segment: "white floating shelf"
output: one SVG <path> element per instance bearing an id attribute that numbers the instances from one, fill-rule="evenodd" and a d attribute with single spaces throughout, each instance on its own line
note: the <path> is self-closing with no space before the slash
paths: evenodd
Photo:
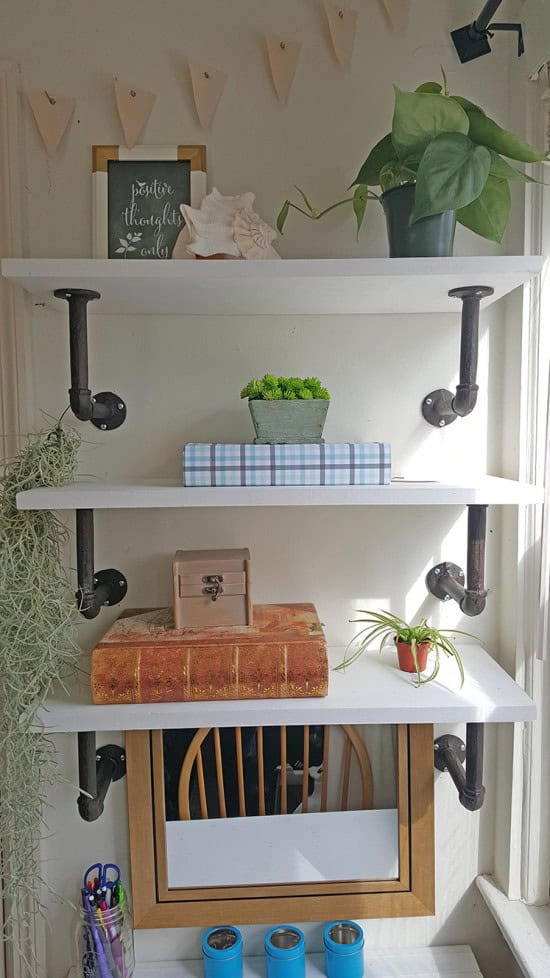
<path id="1" fill-rule="evenodd" d="M 188 488 L 167 483 L 113 484 L 81 482 L 62 487 L 27 490 L 17 494 L 17 507 L 21 510 L 128 509 L 142 509 L 228 507 L 333 506 L 373 506 L 460 505 L 483 504 L 513 505 L 543 502 L 543 488 L 495 477 L 486 477 L 481 480 L 463 483 L 417 482 L 396 481 L 387 486 L 238 487 Z"/>
<path id="2" fill-rule="evenodd" d="M 329 649 L 329 696 L 322 698 L 275 699 L 148 704 L 130 704 L 119 706 L 95 705 L 91 703 L 89 684 L 52 696 L 37 714 L 36 726 L 51 733 L 70 732 L 181 728 L 321 724 L 399 724 L 529 721 L 535 719 L 535 705 L 527 695 L 480 645 L 459 645 L 467 679 L 461 689 L 457 665 L 448 659 L 443 662 L 437 680 L 419 688 L 410 676 L 399 671 L 394 650 L 368 652 L 344 672 L 333 672 L 333 667 L 342 661 L 346 649 L 339 647 Z"/>
<path id="3" fill-rule="evenodd" d="M 542 258 L 538 256 L 491 256 L 478 257 L 391 259 L 301 259 L 254 262 L 224 260 L 194 261 L 59 259 L 4 259 L 1 264 L 2 275 L 32 294 L 36 302 L 66 311 L 66 302 L 53 298 L 53 290 L 61 288 L 79 288 L 99 291 L 101 299 L 90 303 L 90 314 L 205 315 L 258 315 L 426 313 L 460 313 L 461 302 L 448 296 L 449 289 L 470 285 L 493 286 L 495 295 L 483 301 L 483 308 L 524 284 L 539 273 L 542 267 Z"/>
<path id="4" fill-rule="evenodd" d="M 463 945 L 422 948 L 415 947 L 385 950 L 366 947 L 364 952 L 365 978 L 483 978 L 470 947 Z M 158 959 L 154 962 L 137 964 L 134 973 L 134 978 L 203 978 L 204 969 L 202 958 L 177 962 L 162 961 Z M 265 956 L 259 957 L 243 956 L 243 978 L 264 978 L 266 973 Z M 306 954 L 306 978 L 325 978 L 324 955 L 320 953 Z M 80 972 L 73 968 L 66 978 L 79 978 Z"/>

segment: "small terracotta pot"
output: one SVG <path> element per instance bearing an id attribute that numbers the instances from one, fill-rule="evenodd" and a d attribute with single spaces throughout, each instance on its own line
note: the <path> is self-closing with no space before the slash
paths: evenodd
<path id="1" fill-rule="evenodd" d="M 410 673 L 416 673 L 416 669 L 410 643 L 395 641 L 396 645 L 400 670 Z M 427 659 L 431 646 L 431 642 L 417 643 L 416 654 L 420 672 L 426 671 L 427 663 Z"/>

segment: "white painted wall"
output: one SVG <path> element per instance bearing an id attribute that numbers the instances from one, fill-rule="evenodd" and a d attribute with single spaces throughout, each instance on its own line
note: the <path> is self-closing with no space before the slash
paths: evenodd
<path id="1" fill-rule="evenodd" d="M 516 69 L 512 40 L 502 36 L 491 57 L 461 68 L 448 45 L 448 31 L 478 12 L 476 3 L 414 0 L 414 19 L 404 34 L 390 35 L 376 0 L 358 0 L 360 19 L 352 74 L 343 75 L 332 57 L 318 0 L 232 0 L 164 0 L 156 5 L 139 0 L 74 0 L 38 5 L 31 0 L 12 0 L 0 42 L 0 54 L 21 62 L 24 85 L 78 98 L 73 126 L 56 159 L 47 160 L 24 102 L 26 255 L 87 257 L 91 244 L 90 145 L 121 140 L 111 83 L 114 74 L 157 92 L 158 101 L 145 134 L 148 144 L 207 142 L 209 182 L 227 194 L 254 188 L 260 212 L 271 221 L 295 182 L 303 184 L 316 203 L 328 202 L 350 183 L 369 146 L 387 130 L 394 81 L 406 89 L 437 75 L 443 62 L 452 88 L 483 104 L 505 124 Z M 179 476 L 181 446 L 188 440 L 246 440 L 252 435 L 246 407 L 237 397 L 243 382 L 264 371 L 320 374 L 333 392 L 326 434 L 329 439 L 369 438 L 393 442 L 396 473 L 426 477 L 447 475 L 457 464 L 501 475 L 510 446 L 499 425 L 506 338 L 520 322 L 506 329 L 502 304 L 484 315 L 480 356 L 480 399 L 475 414 L 444 433 L 427 428 L 418 413 L 422 396 L 435 387 L 457 383 L 458 316 L 273 318 L 230 319 L 130 317 L 93 319 L 90 332 L 90 374 L 93 388 L 119 391 L 128 403 L 128 421 L 121 430 L 104 435 L 84 425 L 81 471 L 99 477 Z M 473 629 L 496 655 L 504 580 L 500 514 L 490 512 L 487 579 L 492 592 L 484 617 L 472 623 L 426 596 L 423 580 L 426 570 L 439 559 L 465 560 L 465 516 L 458 509 L 369 511 L 296 511 L 126 512 L 97 514 L 96 566 L 118 566 L 130 579 L 127 607 L 170 602 L 170 559 L 176 547 L 249 546 L 253 555 L 255 601 L 315 600 L 332 642 L 344 642 L 352 635 L 347 620 L 359 599 L 406 615 L 429 614 L 438 623 Z M 515 975 L 510 957 L 473 883 L 476 873 L 493 869 L 495 737 L 488 737 L 486 773 L 488 800 L 480 817 L 463 811 L 447 778 L 436 775 L 437 914 L 434 918 L 366 923 L 367 940 L 377 945 L 472 943 L 488 978 Z M 50 884 L 75 899 L 80 869 L 99 858 L 116 858 L 127 871 L 127 833 L 124 782 L 111 789 L 104 818 L 90 826 L 80 821 L 75 808 L 76 737 L 57 738 L 64 783 L 54 789 L 43 846 L 44 872 Z M 69 378 L 66 321 L 40 308 L 29 310 L 29 397 L 37 428 L 64 409 Z M 292 215 L 279 249 L 286 256 L 386 255 L 382 215 L 373 207 L 357 245 L 351 215 L 336 211 L 324 224 L 310 224 Z M 268 79 L 261 36 L 268 29 L 301 40 L 304 45 L 288 108 L 277 104 Z M 230 78 L 212 130 L 204 134 L 195 121 L 185 64 L 191 58 L 224 68 Z M 137 959 L 159 960 L 199 954 L 199 929 L 136 933 Z M 70 963 L 71 914 L 51 899 L 48 978 L 61 978 Z M 489 254 L 499 249 L 458 230 L 456 253 Z M 89 649 L 116 613 L 105 610 L 97 622 L 82 624 L 82 647 Z M 515 188 L 516 216 L 505 247 L 511 253 L 521 247 L 521 191 Z M 259 952 L 265 927 L 245 928 L 248 952 Z M 321 925 L 306 926 L 311 948 L 320 947 Z M 517 12 L 512 2 L 501 7 L 503 16 Z"/>

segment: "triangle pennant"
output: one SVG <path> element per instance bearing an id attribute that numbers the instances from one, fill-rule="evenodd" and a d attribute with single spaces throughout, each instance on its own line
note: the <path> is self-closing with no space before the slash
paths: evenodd
<path id="1" fill-rule="evenodd" d="M 357 11 L 325 0 L 325 8 L 332 42 L 336 58 L 342 67 L 346 68 L 350 66 L 352 56 L 358 17 Z"/>
<path id="2" fill-rule="evenodd" d="M 282 103 L 286 103 L 295 73 L 301 48 L 301 43 L 286 40 L 274 35 L 268 34 L 266 38 L 267 51 L 274 88 L 278 98 Z"/>
<path id="3" fill-rule="evenodd" d="M 136 144 L 149 118 L 156 99 L 156 95 L 125 82 L 115 79 L 114 84 L 115 96 L 120 120 L 124 135 L 124 142 L 127 149 L 132 149 Z"/>
<path id="4" fill-rule="evenodd" d="M 42 91 L 27 92 L 27 98 L 39 132 L 44 144 L 48 156 L 54 156 L 71 119 L 76 103 L 76 99 L 57 96 L 51 96 L 43 89 Z"/>
<path id="5" fill-rule="evenodd" d="M 404 25 L 407 17 L 409 6 L 409 0 L 382 0 L 382 4 L 391 27 L 393 31 L 399 31 Z"/>
<path id="6" fill-rule="evenodd" d="M 189 64 L 196 111 L 200 124 L 205 130 L 209 126 L 225 88 L 227 76 L 223 71 L 203 65 Z"/>

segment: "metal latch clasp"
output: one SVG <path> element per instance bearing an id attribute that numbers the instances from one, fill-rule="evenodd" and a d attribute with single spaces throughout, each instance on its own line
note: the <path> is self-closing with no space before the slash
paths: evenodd
<path id="1" fill-rule="evenodd" d="M 202 589 L 202 593 L 206 595 L 210 595 L 212 601 L 216 601 L 223 592 L 223 588 L 222 584 L 224 579 L 222 575 L 207 575 L 202 577 L 202 581 L 206 586 Z"/>

